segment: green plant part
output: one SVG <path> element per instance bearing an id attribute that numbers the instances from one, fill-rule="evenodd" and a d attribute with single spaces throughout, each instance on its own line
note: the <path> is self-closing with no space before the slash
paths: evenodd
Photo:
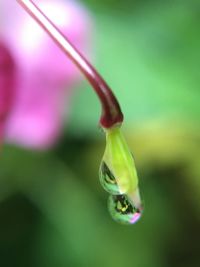
<path id="1" fill-rule="evenodd" d="M 108 208 L 111 215 L 114 220 L 121 223 L 126 224 L 133 224 L 139 220 L 141 216 L 141 210 L 137 209 L 134 205 L 132 201 L 129 199 L 127 195 L 110 195 L 108 201 Z"/>
<path id="2" fill-rule="evenodd" d="M 123 114 L 117 99 L 112 91 L 105 81 L 97 71 L 73 45 L 63 34 L 39 8 L 32 0 L 17 0 L 25 9 L 39 24 L 62 50 L 70 58 L 83 74 L 92 86 L 100 101 L 102 108 L 102 113 L 100 119 L 100 126 L 104 129 L 106 136 L 106 147 L 100 169 L 100 180 L 102 185 L 107 192 L 111 194 L 109 201 L 109 208 L 111 215 L 115 220 L 123 223 L 132 224 L 136 222 L 141 217 L 142 207 L 138 186 L 138 179 L 133 157 L 121 132 L 120 128 L 123 121 Z"/>
<path id="3" fill-rule="evenodd" d="M 126 142 L 119 126 L 116 126 L 110 129 L 105 129 L 106 137 L 106 145 L 105 152 L 103 157 L 103 161 L 107 166 L 110 171 L 114 176 L 118 185 L 120 195 L 121 194 L 130 194 L 135 191 L 138 185 L 138 179 L 134 161 L 131 153 Z"/>
<path id="4" fill-rule="evenodd" d="M 103 187 L 107 192 L 111 194 L 109 201 L 109 210 L 113 218 L 118 221 L 126 223 L 133 223 L 139 219 L 142 211 L 142 206 L 138 186 L 138 178 L 133 157 L 130 151 L 122 133 L 119 124 L 109 129 L 105 129 L 106 137 L 106 146 L 105 151 L 100 168 L 100 181 Z"/>

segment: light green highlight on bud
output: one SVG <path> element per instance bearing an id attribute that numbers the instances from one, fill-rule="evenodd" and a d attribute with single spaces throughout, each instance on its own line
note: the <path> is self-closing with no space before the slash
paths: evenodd
<path id="1" fill-rule="evenodd" d="M 104 129 L 106 134 L 106 146 L 104 155 L 103 160 L 107 165 L 110 170 L 113 174 L 117 182 L 119 188 L 119 192 L 122 194 L 132 195 L 137 189 L 138 185 L 138 178 L 133 157 L 130 151 L 119 126 L 114 127 L 109 129 Z"/>

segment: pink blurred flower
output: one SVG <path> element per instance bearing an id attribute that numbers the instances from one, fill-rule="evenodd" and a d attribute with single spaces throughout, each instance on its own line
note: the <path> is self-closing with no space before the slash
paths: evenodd
<path id="1" fill-rule="evenodd" d="M 0 5 L 4 15 L 3 22 L 3 26 L 0 30 L 0 41 L 2 38 L 12 53 L 13 60 L 16 64 L 15 68 L 16 80 L 16 93 L 12 109 L 7 119 L 5 133 L 6 141 L 33 148 L 45 148 L 53 144 L 59 136 L 63 122 L 63 117 L 69 105 L 70 95 L 75 82 L 79 79 L 79 73 L 77 69 L 49 37 L 21 7 L 14 0 L 5 0 Z M 62 30 L 75 46 L 86 54 L 89 47 L 90 18 L 87 12 L 79 3 L 65 0 L 41 1 L 35 1 L 50 19 Z"/>
<path id="2" fill-rule="evenodd" d="M 14 92 L 14 62 L 12 56 L 9 51 L 4 44 L 0 42 L 0 144 L 5 130 L 5 123 L 9 112 L 12 105 L 13 96 Z"/>

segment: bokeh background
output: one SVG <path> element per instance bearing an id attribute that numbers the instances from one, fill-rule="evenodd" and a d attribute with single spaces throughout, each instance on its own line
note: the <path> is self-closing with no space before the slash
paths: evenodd
<path id="1" fill-rule="evenodd" d="M 86 81 L 82 81 L 73 94 L 70 104 L 70 111 L 62 135 L 52 148 L 40 151 L 22 148 L 16 145 L 5 144 L 0 156 L 0 266 L 5 267 L 53 267 L 57 266 L 88 267 L 118 267 L 122 266 L 131 267 L 195 267 L 200 266 L 200 133 L 200 92 L 199 88 L 200 80 L 199 64 L 200 60 L 200 30 L 200 1 L 175 0 L 171 1 L 151 0 L 82 0 L 81 3 L 89 9 L 93 23 L 92 44 L 92 61 L 114 90 L 121 104 L 125 117 L 123 131 L 134 154 L 140 180 L 140 188 L 144 200 L 145 210 L 142 219 L 134 226 L 125 226 L 118 224 L 111 219 L 107 209 L 107 193 L 101 188 L 98 178 L 98 170 L 105 145 L 105 136 L 98 126 L 100 107 L 96 96 Z"/>

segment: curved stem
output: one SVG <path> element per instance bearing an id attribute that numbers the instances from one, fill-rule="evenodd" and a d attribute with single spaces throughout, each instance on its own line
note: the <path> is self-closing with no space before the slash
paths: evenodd
<path id="1" fill-rule="evenodd" d="M 123 120 L 123 115 L 121 111 L 120 106 L 116 98 L 110 88 L 104 80 L 99 74 L 96 70 L 84 57 L 70 42 L 64 35 L 46 16 L 36 5 L 33 1 L 29 0 L 17 0 L 25 9 L 42 27 L 51 37 L 64 52 L 76 65 L 85 76 L 92 86 L 96 92 L 101 102 L 102 106 L 102 114 L 100 120 L 100 125 L 104 128 L 109 128 L 113 126 L 122 122 Z"/>

